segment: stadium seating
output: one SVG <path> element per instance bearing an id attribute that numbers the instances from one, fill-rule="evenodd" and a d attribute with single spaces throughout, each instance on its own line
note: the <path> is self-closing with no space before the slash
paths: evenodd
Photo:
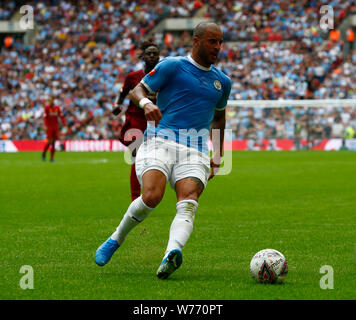
<path id="1" fill-rule="evenodd" d="M 119 90 L 127 73 L 143 67 L 138 58 L 137 46 L 143 38 L 153 37 L 161 47 L 161 56 L 188 54 L 190 47 L 191 33 L 183 32 L 175 43 L 167 43 L 162 35 L 153 33 L 154 27 L 163 19 L 170 17 L 192 17 L 203 4 L 198 1 L 173 0 L 152 2 L 115 0 L 111 1 L 29 1 L 28 5 L 33 5 L 36 23 L 41 27 L 34 44 L 25 44 L 16 40 L 9 48 L 3 48 L 0 57 L 0 95 L 1 99 L 0 136 L 4 139 L 44 139 L 43 110 L 44 98 L 54 95 L 63 109 L 70 131 L 62 133 L 64 137 L 78 139 L 96 139 L 117 138 L 122 120 L 111 116 L 112 101 Z M 232 78 L 231 100 L 274 99 L 356 98 L 356 50 L 343 60 L 343 42 L 327 41 L 327 36 L 311 22 L 316 19 L 320 1 L 292 1 L 288 6 L 271 1 L 255 2 L 244 0 L 239 2 L 227 1 L 225 7 L 218 1 L 211 1 L 205 7 L 205 16 L 221 23 L 227 42 L 223 46 L 217 65 Z M 248 108 L 228 109 L 228 127 L 233 129 L 233 138 L 292 138 L 306 131 L 306 110 L 299 108 L 287 108 L 282 111 L 268 109 L 262 110 Z M 329 127 L 339 119 L 342 126 L 356 126 L 355 108 L 346 113 L 343 109 L 329 111 L 313 109 L 312 133 L 316 136 L 333 137 L 333 132 Z M 351 3 L 333 0 L 332 4 L 338 25 L 351 9 Z M 0 19 L 8 19 L 15 9 L 12 1 L 5 10 L 0 10 Z"/>

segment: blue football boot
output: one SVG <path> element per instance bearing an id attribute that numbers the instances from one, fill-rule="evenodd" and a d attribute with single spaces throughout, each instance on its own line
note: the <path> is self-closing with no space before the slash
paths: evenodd
<path id="1" fill-rule="evenodd" d="M 97 250 L 95 254 L 95 261 L 97 265 L 102 266 L 106 265 L 109 261 L 114 253 L 119 247 L 119 245 L 117 241 L 112 239 L 109 237 Z"/>
<path id="2" fill-rule="evenodd" d="M 164 258 L 157 271 L 157 277 L 161 279 L 165 279 L 169 277 L 173 272 L 179 268 L 182 263 L 183 258 L 182 257 L 182 253 L 179 249 L 175 249 L 171 251 L 170 251 L 166 258 Z"/>

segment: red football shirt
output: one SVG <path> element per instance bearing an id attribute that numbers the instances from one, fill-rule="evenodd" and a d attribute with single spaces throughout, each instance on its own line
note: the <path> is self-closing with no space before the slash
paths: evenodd
<path id="1" fill-rule="evenodd" d="M 47 127 L 58 127 L 58 118 L 61 118 L 62 123 L 65 125 L 66 125 L 66 121 L 59 106 L 46 106 L 44 112 L 44 122 Z"/>
<path id="2" fill-rule="evenodd" d="M 143 133 L 147 126 L 147 121 L 145 117 L 144 110 L 136 105 L 131 101 L 130 101 L 129 105 L 125 113 L 126 118 L 119 138 L 122 143 L 127 146 L 134 140 L 134 136 L 129 135 L 131 134 L 126 134 L 128 130 L 133 129 L 139 129 Z M 130 90 L 134 89 L 145 75 L 144 70 L 139 70 L 130 73 L 126 76 L 123 87 L 121 93 L 124 97 L 128 94 Z M 153 103 L 157 103 L 155 97 L 149 97 Z"/>
<path id="3" fill-rule="evenodd" d="M 123 86 L 121 94 L 125 96 L 129 93 L 129 91 L 135 88 L 139 83 L 145 75 L 144 71 L 143 70 L 140 70 L 129 73 L 126 77 Z M 137 106 L 131 101 L 130 102 L 128 108 L 125 112 L 126 116 L 131 116 L 143 119 L 146 123 L 146 119 L 144 114 L 144 110 Z M 155 99 L 151 99 L 153 103 L 155 103 Z"/>
<path id="4" fill-rule="evenodd" d="M 130 90 L 134 89 L 141 80 L 145 75 L 145 74 L 142 70 L 138 70 L 130 73 L 126 76 L 122 89 L 122 93 L 121 94 L 126 97 Z M 130 102 L 127 109 L 125 113 L 126 116 L 131 116 L 141 118 L 141 119 L 145 119 L 144 111 L 140 108 L 135 105 L 131 100 Z"/>

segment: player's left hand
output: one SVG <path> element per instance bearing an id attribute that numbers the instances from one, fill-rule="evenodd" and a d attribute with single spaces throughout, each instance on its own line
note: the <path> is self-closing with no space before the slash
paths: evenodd
<path id="1" fill-rule="evenodd" d="M 214 155 L 210 160 L 210 164 L 211 170 L 208 180 L 212 179 L 217 173 L 219 171 L 221 160 L 221 158 L 222 157 Z"/>

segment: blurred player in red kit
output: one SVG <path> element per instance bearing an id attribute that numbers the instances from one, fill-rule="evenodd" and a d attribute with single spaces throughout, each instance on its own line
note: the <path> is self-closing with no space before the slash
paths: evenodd
<path id="1" fill-rule="evenodd" d="M 136 176 L 134 159 L 139 145 L 143 138 L 143 134 L 147 126 L 147 119 L 146 121 L 144 110 L 140 108 L 130 101 L 130 103 L 125 113 L 125 122 L 122 128 L 119 139 L 125 146 L 129 147 L 132 154 L 133 162 L 131 168 L 130 181 L 131 195 L 132 201 L 140 196 L 141 189 L 140 184 Z M 126 77 L 122 88 L 114 103 L 114 108 L 112 112 L 114 115 L 118 115 L 123 111 L 120 105 L 121 105 L 128 94 L 141 80 L 144 76 L 152 70 L 159 61 L 159 50 L 157 45 L 150 41 L 145 41 L 140 46 L 141 53 L 140 58 L 145 62 L 145 68 L 140 70 L 129 73 Z M 151 101 L 156 101 L 156 95 L 150 97 Z M 134 140 L 137 143 L 133 144 Z"/>
<path id="2" fill-rule="evenodd" d="M 60 118 L 64 126 L 66 126 L 66 120 L 63 115 L 60 107 L 54 104 L 54 99 L 51 97 L 49 100 L 49 105 L 45 106 L 44 113 L 44 123 L 46 127 L 47 131 L 47 137 L 48 141 L 43 150 L 42 155 L 42 160 L 45 161 L 46 157 L 46 153 L 49 147 L 51 147 L 50 156 L 50 161 L 52 162 L 54 161 L 55 147 L 55 143 L 58 138 L 59 140 L 59 129 L 58 118 Z"/>

